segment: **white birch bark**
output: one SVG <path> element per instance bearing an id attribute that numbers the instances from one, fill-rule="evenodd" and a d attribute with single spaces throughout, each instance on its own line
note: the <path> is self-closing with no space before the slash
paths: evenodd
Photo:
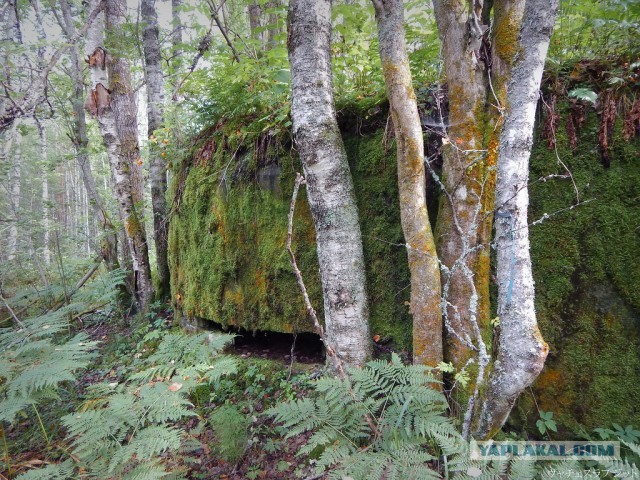
<path id="1" fill-rule="evenodd" d="M 7 208 L 7 212 L 3 212 L 2 216 L 5 217 L 8 224 L 7 233 L 7 247 L 1 254 L 3 260 L 8 260 L 8 247 L 11 225 L 14 221 L 13 214 L 13 204 L 11 196 L 11 167 L 10 167 L 12 160 L 11 155 L 13 152 L 13 146 L 16 140 L 18 122 L 16 119 L 11 125 L 9 129 L 4 132 L 3 139 L 2 154 L 1 163 L 8 165 L 8 182 L 6 189 L 8 196 L 6 204 Z"/>
<path id="2" fill-rule="evenodd" d="M 104 5 L 103 1 L 92 3 L 96 8 L 90 11 L 85 24 L 76 34 L 75 36 L 63 44 L 55 51 L 42 71 L 33 76 L 27 87 L 21 89 L 21 98 L 11 100 L 5 97 L 0 97 L 0 132 L 10 128 L 12 122 L 18 118 L 33 116 L 36 109 L 40 104 L 44 96 L 48 79 L 48 75 L 69 47 L 77 42 L 85 33 L 98 15 L 102 10 Z M 21 36 L 19 33 L 19 23 L 17 20 L 13 27 L 9 28 L 9 32 L 14 32 L 17 30 L 21 40 Z M 12 6 L 16 4 L 16 0 L 10 0 Z M 15 9 L 9 8 L 10 15 Z M 5 64 L 5 73 L 8 69 Z"/>
<path id="3" fill-rule="evenodd" d="M 43 230 L 43 257 L 45 265 L 49 266 L 51 261 L 50 238 L 50 226 L 49 203 L 48 172 L 48 156 L 46 138 L 46 129 L 44 124 L 40 121 L 36 121 L 39 133 L 40 147 L 40 161 L 42 162 L 41 173 L 41 194 L 42 208 Z"/>
<path id="4" fill-rule="evenodd" d="M 439 266 L 435 248 L 435 243 L 428 216 L 426 203 L 424 153 L 422 129 L 413 87 L 406 46 L 404 23 L 404 8 L 402 0 L 373 0 L 376 13 L 381 59 L 396 138 L 401 219 L 407 249 L 411 279 L 411 311 L 413 318 L 413 341 L 414 363 L 436 367 L 442 360 L 442 321 L 440 303 L 441 290 Z"/>
<path id="5" fill-rule="evenodd" d="M 131 256 L 135 280 L 135 291 L 140 304 L 143 309 L 151 302 L 154 294 L 151 278 L 145 228 L 140 204 L 135 200 L 143 194 L 140 187 L 134 187 L 135 182 L 132 178 L 134 163 L 140 161 L 137 139 L 137 129 L 136 108 L 130 80 L 130 71 L 128 62 L 115 56 L 108 55 L 104 47 L 104 25 L 103 14 L 112 35 L 122 34 L 126 5 L 121 0 L 111 0 L 107 2 L 106 13 L 101 13 L 89 30 L 86 46 L 91 77 L 91 92 L 85 107 L 96 116 L 106 148 L 113 178 L 120 214 L 125 224 L 126 236 Z M 91 0 L 88 7 L 90 12 L 95 6 L 96 0 Z M 109 70 L 109 78 L 115 80 L 111 83 L 107 78 L 107 65 Z"/>
<path id="6" fill-rule="evenodd" d="M 9 180 L 10 203 L 13 220 L 9 226 L 6 257 L 8 261 L 14 260 L 16 256 L 19 230 L 18 229 L 20 204 L 21 184 L 21 164 L 22 160 L 21 155 L 21 135 L 17 130 L 17 120 L 13 125 L 14 145 L 13 158 L 10 171 Z"/>
<path id="7" fill-rule="evenodd" d="M 496 190 L 495 246 L 497 254 L 497 278 L 499 283 L 498 310 L 500 321 L 500 333 L 498 355 L 489 379 L 485 398 L 474 438 L 488 438 L 494 435 L 504 424 L 518 396 L 531 385 L 542 369 L 549 349 L 538 329 L 534 304 L 535 295 L 529 246 L 527 215 L 529 201 L 528 188 L 529 160 L 532 146 L 535 115 L 543 70 L 559 0 L 527 0 L 520 35 L 520 56 L 514 65 L 512 78 L 507 89 L 507 109 L 501 133 Z"/>
<path id="8" fill-rule="evenodd" d="M 180 14 L 182 6 L 182 0 L 171 0 L 172 22 L 172 27 L 173 31 L 171 37 L 174 59 L 180 61 L 182 53 L 183 33 L 183 27 Z"/>
<path id="9" fill-rule="evenodd" d="M 155 131 L 164 124 L 163 116 L 165 99 L 164 90 L 164 82 L 160 50 L 158 20 L 155 5 L 155 0 L 142 0 L 141 7 L 142 19 L 144 23 L 143 32 L 143 48 L 144 54 L 147 97 L 148 135 L 150 139 Z M 153 213 L 154 235 L 156 250 L 156 255 L 159 296 L 167 296 L 170 292 L 170 276 L 168 260 L 168 215 L 165 197 L 167 186 L 167 166 L 156 143 L 149 141 L 150 165 L 151 199 Z"/>
<path id="10" fill-rule="evenodd" d="M 330 50 L 331 30 L 331 0 L 291 0 L 289 7 L 289 54 L 292 86 L 291 109 L 294 137 L 306 177 L 308 197 L 316 232 L 317 249 L 324 300 L 325 326 L 327 341 L 341 360 L 348 365 L 361 365 L 368 359 L 371 349 L 368 321 L 368 310 L 361 236 L 357 208 L 349 166 L 335 116 Z"/>

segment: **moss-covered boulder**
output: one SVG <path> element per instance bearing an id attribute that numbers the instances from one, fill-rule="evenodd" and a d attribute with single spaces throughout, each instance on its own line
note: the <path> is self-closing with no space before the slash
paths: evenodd
<path id="1" fill-rule="evenodd" d="M 602 162 L 598 139 L 599 118 L 592 110 L 573 142 L 578 148 L 572 149 L 563 124 L 568 117 L 565 104 L 559 111 L 561 120 L 555 129 L 557 153 L 539 138 L 531 158 L 531 221 L 549 213 L 550 218 L 530 229 L 537 294 L 536 301 L 539 323 L 551 350 L 544 371 L 531 390 L 522 396 L 512 417 L 512 423 L 534 427 L 538 409 L 552 411 L 566 435 L 572 436 L 580 424 L 589 428 L 619 423 L 640 425 L 640 145 L 637 140 L 623 141 L 619 124 L 612 139 L 608 162 Z M 180 314 L 246 329 L 286 332 L 312 331 L 285 247 L 288 214 L 295 172 L 302 170 L 290 147 L 264 147 L 265 142 L 256 141 L 253 148 L 231 145 L 219 129 L 201 139 L 190 158 L 176 169 L 174 185 L 174 213 L 171 220 L 170 239 L 173 301 Z M 343 131 L 354 180 L 361 220 L 371 312 L 372 335 L 392 336 L 398 349 L 410 349 L 411 321 L 408 312 L 409 276 L 399 217 L 396 180 L 395 146 L 384 137 L 384 122 L 366 132 Z M 306 199 L 302 191 L 296 206 L 293 246 L 312 300 L 321 317 L 322 303 L 312 224 Z M 558 159 L 568 167 L 574 180 L 551 177 L 568 173 Z M 568 209 L 577 202 L 574 181 L 580 193 L 580 207 Z"/>
<path id="2" fill-rule="evenodd" d="M 564 210 L 531 229 L 531 244 L 536 284 L 536 306 L 541 329 L 550 351 L 545 367 L 530 393 L 524 394 L 519 403 L 519 417 L 533 424 L 538 417 L 536 408 L 554 412 L 560 426 L 573 432 L 581 425 L 589 429 L 618 423 L 640 425 L 640 144 L 637 139 L 628 142 L 623 139 L 620 119 L 612 137 L 609 162 L 603 160 L 598 140 L 599 118 L 593 111 L 587 115 L 584 126 L 579 130 L 575 149 L 571 149 L 565 123 L 571 119 L 565 103 L 560 110 L 560 122 L 555 131 L 557 149 L 549 149 L 545 141 L 537 141 L 532 154 L 530 219 L 534 221 L 544 215 Z M 581 205 L 573 209 L 566 209 L 578 201 L 572 179 L 542 181 L 538 180 L 551 174 L 568 174 L 558 159 L 567 166 L 579 191 Z"/>
<path id="3" fill-rule="evenodd" d="M 172 277 L 172 299 L 181 314 L 248 330 L 267 330 L 287 333 L 313 331 L 285 247 L 288 214 L 295 175 L 301 168 L 298 160 L 287 148 L 269 148 L 266 152 L 258 148 L 238 149 L 235 154 L 225 147 L 221 132 L 217 131 L 197 145 L 192 156 L 176 172 L 174 184 L 174 209 L 170 229 L 170 254 Z M 408 268 L 400 224 L 396 175 L 395 148 L 385 150 L 382 130 L 365 135 L 346 135 L 345 142 L 353 174 L 361 221 L 367 272 L 372 334 L 393 338 L 397 347 L 405 350 L 410 344 L 411 326 L 406 303 L 408 296 Z M 314 306 L 322 317 L 322 302 L 315 246 L 315 235 L 305 194 L 302 190 L 296 205 L 293 244 L 297 260 Z"/>

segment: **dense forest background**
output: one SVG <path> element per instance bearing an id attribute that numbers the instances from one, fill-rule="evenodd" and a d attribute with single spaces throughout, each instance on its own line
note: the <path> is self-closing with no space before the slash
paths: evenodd
<path id="1" fill-rule="evenodd" d="M 529 52 L 522 13 L 526 2 L 475 2 L 473 6 L 436 1 L 328 2 L 329 22 L 309 27 L 315 7 L 304 1 L 138 1 L 8 0 L 0 8 L 2 70 L 0 76 L 0 478 L 480 478 L 548 478 L 566 471 L 573 478 L 638 478 L 640 406 L 640 174 L 638 161 L 640 129 L 640 1 L 561 0 L 538 92 L 530 162 L 524 170 L 532 270 L 536 288 L 533 324 L 548 346 L 536 372 L 505 409 L 505 422 L 487 422 L 479 404 L 491 404 L 494 368 L 510 326 L 505 308 L 519 301 L 515 249 L 499 249 L 500 227 L 515 246 L 516 219 L 510 226 L 492 202 L 498 150 L 506 150 L 499 128 L 516 113 L 511 76 Z M 307 39 L 321 41 L 328 29 L 326 61 L 312 84 L 329 95 L 339 136 L 326 158 L 344 158 L 357 214 L 354 257 L 332 257 L 347 267 L 336 278 L 361 268 L 366 291 L 361 328 L 337 329 L 340 302 L 332 302 L 322 231 L 351 217 L 321 217 L 308 152 L 325 152 L 332 126 L 309 148 L 305 132 L 317 127 L 295 102 L 306 94 L 296 79 L 313 74 L 299 68 Z M 537 464 L 522 462 L 472 463 L 464 440 L 476 438 L 559 440 L 622 440 L 624 462 Z M 403 169 L 413 145 L 403 101 L 418 109 L 424 215 L 440 263 L 411 256 Z M 467 227 L 479 230 L 477 242 L 450 257 L 446 238 L 453 224 L 464 242 Z M 468 200 L 465 216 L 447 202 L 461 186 L 473 192 L 476 179 L 483 178 L 476 204 Z M 435 285 L 418 281 L 418 271 L 438 275 L 435 307 L 421 317 L 417 304 Z M 468 17 L 480 21 L 479 43 L 470 56 L 458 57 L 452 37 L 474 41 Z M 452 158 L 482 152 L 483 167 L 455 167 Z M 453 273 L 457 255 L 464 260 L 475 294 Z M 385 28 L 406 41 L 407 62 L 390 63 L 406 44 L 391 44 Z M 434 356 L 432 322 L 435 309 L 441 356 Z M 466 314 L 479 332 L 472 342 L 464 334 Z M 389 86 L 402 84 L 406 97 Z"/>

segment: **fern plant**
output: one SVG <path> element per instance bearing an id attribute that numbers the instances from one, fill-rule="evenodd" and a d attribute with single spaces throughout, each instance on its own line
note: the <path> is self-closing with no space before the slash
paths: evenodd
<path id="1" fill-rule="evenodd" d="M 156 348 L 144 361 L 144 369 L 121 384 L 98 384 L 92 387 L 87 401 L 77 412 L 62 418 L 72 440 L 72 452 L 78 468 L 91 478 L 113 478 L 127 480 L 165 478 L 169 474 L 165 458 L 179 451 L 187 439 L 186 431 L 174 425 L 179 421 L 197 415 L 188 395 L 202 382 L 211 383 L 225 375 L 235 372 L 236 361 L 218 354 L 231 339 L 231 335 L 220 335 L 169 333 L 163 336 Z M 157 335 L 151 332 L 147 338 L 152 338 Z"/>
<path id="2" fill-rule="evenodd" d="M 378 360 L 370 362 L 363 369 L 350 369 L 346 378 L 322 378 L 315 385 L 317 396 L 280 404 L 267 412 L 288 431 L 287 438 L 307 432 L 313 432 L 307 443 L 298 451 L 300 455 L 318 455 L 316 466 L 318 473 L 329 471 L 329 478 L 378 479 L 417 479 L 440 478 L 441 459 L 464 451 L 463 440 L 446 414 L 447 404 L 443 395 L 429 386 L 436 381 L 426 366 L 404 366 L 395 353 L 390 362 Z"/>

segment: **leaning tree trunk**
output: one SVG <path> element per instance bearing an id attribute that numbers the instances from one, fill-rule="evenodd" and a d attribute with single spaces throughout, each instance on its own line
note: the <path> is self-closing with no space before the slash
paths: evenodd
<path id="1" fill-rule="evenodd" d="M 294 136 L 306 178 L 309 202 L 316 231 L 317 249 L 324 300 L 325 323 L 327 339 L 340 359 L 348 365 L 361 365 L 369 358 L 371 347 L 368 324 L 368 311 L 363 253 L 358 213 L 348 161 L 336 119 L 333 98 L 330 46 L 331 34 L 331 0 L 291 0 L 289 7 L 289 54 L 292 86 L 291 109 Z"/>
<path id="2" fill-rule="evenodd" d="M 155 0 L 142 0 L 141 11 L 144 24 L 143 33 L 143 45 L 147 94 L 148 135 L 151 141 L 155 131 L 163 125 L 164 93 L 164 83 L 160 50 L 158 20 L 155 8 Z M 151 200 L 152 204 L 154 225 L 154 237 L 156 249 L 158 285 L 158 294 L 160 298 L 164 298 L 170 294 L 170 276 L 168 260 L 168 214 L 165 196 L 167 187 L 167 165 L 161 154 L 161 149 L 155 142 L 149 141 L 150 163 Z"/>
<path id="3" fill-rule="evenodd" d="M 502 427 L 519 395 L 534 381 L 542 369 L 549 349 L 538 329 L 534 305 L 534 285 L 529 247 L 527 215 L 529 200 L 527 184 L 536 108 L 539 97 L 539 90 L 546 56 L 553 29 L 558 0 L 527 0 L 520 35 L 520 54 L 514 65 L 512 78 L 507 90 L 506 113 L 501 133 L 496 186 L 496 208 L 495 241 L 497 255 L 498 307 L 501 328 L 498 354 L 488 385 L 478 424 L 474 431 L 475 438 L 490 438 Z"/>
<path id="4" fill-rule="evenodd" d="M 136 166 L 140 160 L 137 138 L 137 124 L 135 98 L 131 87 L 129 63 L 113 54 L 108 55 L 104 45 L 104 25 L 101 13 L 90 29 L 86 45 L 91 76 L 91 91 L 84 107 L 93 114 L 98 121 L 106 148 L 114 180 L 116 196 L 121 216 L 124 222 L 127 240 L 131 255 L 135 280 L 135 290 L 140 304 L 143 309 L 152 301 L 154 293 L 151 277 L 145 229 L 140 200 L 143 193 L 140 182 L 135 179 Z M 123 45 L 123 27 L 126 4 L 120 0 L 111 0 L 107 2 L 105 15 L 110 34 L 114 35 L 115 45 Z M 94 8 L 95 0 L 90 0 L 89 9 Z M 107 67 L 109 71 L 109 82 L 107 78 Z"/>
<path id="5" fill-rule="evenodd" d="M 74 121 L 74 130 L 72 134 L 72 142 L 76 151 L 76 155 L 88 201 L 102 230 L 100 245 L 101 255 L 108 269 L 113 270 L 119 268 L 117 252 L 117 234 L 112 223 L 103 198 L 98 190 L 91 168 L 87 149 L 88 141 L 85 112 L 83 107 L 84 83 L 81 64 L 77 46 L 73 45 L 70 51 L 72 63 L 71 74 L 74 86 L 74 91 L 72 101 Z M 73 38 L 75 31 L 69 4 L 67 0 L 59 0 L 63 19 L 63 27 L 66 38 Z"/>
<path id="6" fill-rule="evenodd" d="M 373 0 L 378 27 L 380 54 L 397 146 L 397 162 L 401 215 L 401 221 L 407 248 L 411 278 L 411 298 L 410 307 L 413 318 L 413 349 L 414 363 L 436 367 L 442 360 L 442 331 L 440 270 L 426 204 L 424 153 L 423 137 L 407 54 L 404 27 L 404 9 L 402 0 Z"/>

